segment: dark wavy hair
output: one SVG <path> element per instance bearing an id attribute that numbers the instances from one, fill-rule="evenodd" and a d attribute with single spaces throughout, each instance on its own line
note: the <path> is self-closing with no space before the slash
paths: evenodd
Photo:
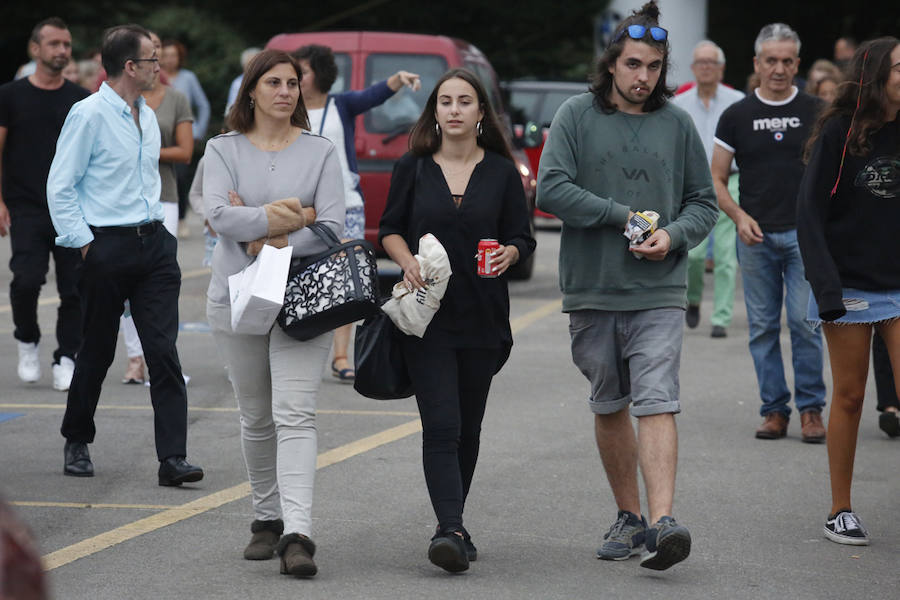
<path id="1" fill-rule="evenodd" d="M 660 11 L 655 1 L 650 1 L 621 22 L 611 37 L 612 40 L 618 40 L 610 44 L 597 60 L 596 70 L 591 80 L 592 84 L 590 90 L 595 95 L 594 102 L 605 114 L 615 113 L 618 107 L 609 100 L 614 83 L 614 76 L 610 71 L 615 65 L 623 50 L 627 40 L 632 39 L 626 34 L 622 34 L 629 26 L 637 24 L 648 28 L 659 26 Z M 649 31 L 641 41 L 659 50 L 664 55 L 658 83 L 643 105 L 643 112 L 652 112 L 661 108 L 674 93 L 673 89 L 666 86 L 666 79 L 670 50 L 668 40 L 656 41 L 650 36 Z"/>
<path id="2" fill-rule="evenodd" d="M 439 90 L 442 84 L 451 79 L 458 78 L 468 83 L 475 89 L 480 108 L 483 112 L 482 125 L 482 133 L 477 136 L 477 144 L 483 148 L 501 155 L 508 159 L 513 160 L 507 140 L 500 126 L 500 121 L 491 105 L 484 87 L 475 74 L 465 68 L 457 68 L 448 71 L 438 80 L 428 99 L 421 115 L 411 131 L 409 139 L 409 150 L 418 157 L 433 154 L 441 147 L 441 135 L 437 133 L 435 125 L 437 124 L 435 115 Z"/>
<path id="3" fill-rule="evenodd" d="M 267 72 L 279 64 L 289 64 L 295 71 L 299 80 L 302 76 L 300 68 L 295 59 L 288 53 L 278 50 L 264 50 L 254 57 L 247 65 L 238 95 L 227 116 L 226 123 L 229 129 L 245 133 L 252 129 L 254 122 L 254 110 L 250 105 L 250 93 L 256 86 L 260 78 Z M 301 94 L 295 109 L 291 116 L 291 125 L 308 130 L 309 126 L 308 116 Z"/>
<path id="4" fill-rule="evenodd" d="M 868 41 L 859 46 L 846 70 L 846 79 L 838 87 L 836 99 L 820 115 L 807 142 L 803 157 L 808 160 L 815 142 L 819 136 L 826 122 L 833 118 L 850 117 L 852 121 L 847 140 L 847 149 L 850 154 L 861 157 L 871 151 L 870 137 L 886 123 L 885 109 L 888 104 L 885 91 L 885 87 L 892 66 L 890 56 L 891 52 L 900 44 L 900 39 L 893 37 L 883 37 Z M 860 106 L 857 111 L 857 100 Z"/>
<path id="5" fill-rule="evenodd" d="M 338 70 L 332 49 L 326 46 L 318 45 L 306 45 L 293 52 L 291 55 L 297 60 L 306 60 L 309 64 L 310 69 L 315 73 L 315 84 L 317 89 L 322 93 L 327 94 L 330 90 L 337 78 L 338 74 Z"/>

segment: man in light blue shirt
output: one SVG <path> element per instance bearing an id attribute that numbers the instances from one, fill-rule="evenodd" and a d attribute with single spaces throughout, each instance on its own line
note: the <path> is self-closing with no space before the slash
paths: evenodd
<path id="1" fill-rule="evenodd" d="M 694 47 L 692 68 L 697 84 L 689 90 L 673 98 L 671 102 L 689 113 L 700 135 L 707 157 L 707 161 L 711 162 L 716 128 L 719 118 L 726 108 L 743 98 L 745 94 L 721 84 L 724 73 L 725 57 L 721 48 L 711 41 L 703 40 Z M 712 327 L 711 337 L 718 338 L 726 337 L 727 329 L 731 322 L 734 300 L 737 265 L 736 246 L 736 231 L 733 221 L 720 210 L 718 221 L 712 232 L 714 267 L 714 297 L 713 312 L 710 319 Z M 688 278 L 686 324 L 693 329 L 699 324 L 705 262 L 710 237 L 688 252 Z M 732 163 L 733 171 L 729 184 L 734 190 L 732 194 L 736 199 L 738 178 L 736 167 Z"/>
<path id="2" fill-rule="evenodd" d="M 95 439 L 94 415 L 103 381 L 115 353 L 119 320 L 125 300 L 129 300 L 134 320 L 141 338 L 151 378 L 151 399 L 155 414 L 155 442 L 159 461 L 158 484 L 171 487 L 202 479 L 203 470 L 186 462 L 187 401 L 186 391 L 176 347 L 181 274 L 176 259 L 177 241 L 162 227 L 163 209 L 159 200 L 161 183 L 159 174 L 160 132 L 153 110 L 148 107 L 140 93 L 151 88 L 159 70 L 158 57 L 147 30 L 132 24 L 106 30 L 101 51 L 103 65 L 108 75 L 99 92 L 73 105 L 61 130 L 47 183 L 48 208 L 57 234 L 56 245 L 80 249 L 84 260 L 82 276 L 83 344 L 76 357 L 75 372 L 69 391 L 61 432 L 66 439 L 64 474 L 89 478 L 94 472 L 87 445 Z"/>

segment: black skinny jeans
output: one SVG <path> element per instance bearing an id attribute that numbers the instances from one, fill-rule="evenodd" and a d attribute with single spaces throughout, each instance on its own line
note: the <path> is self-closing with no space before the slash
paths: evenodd
<path id="1" fill-rule="evenodd" d="M 404 354 L 415 391 L 423 428 L 423 461 L 425 477 L 433 508 L 442 531 L 461 530 L 464 504 L 471 485 L 479 451 L 481 426 L 491 381 L 501 355 L 501 350 L 488 348 L 453 349 L 439 346 L 413 336 L 406 336 L 403 342 Z"/>
<path id="2" fill-rule="evenodd" d="M 142 344 L 151 382 L 150 395 L 154 413 L 155 439 L 158 460 L 186 454 L 187 408 L 186 390 L 176 346 L 178 327 L 178 301 L 182 275 L 176 260 L 177 240 L 158 222 L 150 235 L 138 235 L 133 227 L 114 230 L 97 231 L 86 256 L 80 286 L 84 316 L 84 341 L 76 359 L 75 371 L 68 395 L 61 433 L 68 441 L 93 443 L 95 434 L 94 416 L 103 382 L 114 357 L 120 317 L 125 299 L 130 301 L 131 310 Z"/>
<path id="3" fill-rule="evenodd" d="M 48 214 L 17 214 L 13 211 L 10 232 L 12 254 L 9 265 L 13 275 L 10 285 L 10 300 L 15 328 L 14 337 L 21 342 L 38 343 L 41 337 L 37 308 L 41 288 L 46 282 L 50 255 L 54 258 L 57 291 L 60 299 L 57 315 L 56 330 L 57 348 L 53 354 L 54 364 L 63 356 L 74 359 L 81 343 L 81 306 L 78 289 L 82 265 L 80 250 L 55 246 L 56 233 Z"/>
<path id="4" fill-rule="evenodd" d="M 882 338 L 876 331 L 873 336 L 872 349 L 874 378 L 876 386 L 877 400 L 877 411 L 882 412 L 888 407 L 894 407 L 900 409 L 900 403 L 896 392 L 894 376 L 886 346 Z"/>

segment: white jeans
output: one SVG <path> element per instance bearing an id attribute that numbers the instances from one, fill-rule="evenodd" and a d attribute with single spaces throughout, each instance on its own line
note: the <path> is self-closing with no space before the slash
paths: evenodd
<path id="1" fill-rule="evenodd" d="M 128 358 L 143 357 L 142 345 L 129 310 L 120 318 L 120 326 L 122 330 Z M 163 224 L 166 230 L 172 235 L 177 237 L 178 217 L 178 202 L 161 202 L 164 209 L 164 217 Z"/>
<path id="2" fill-rule="evenodd" d="M 285 533 L 298 533 L 309 536 L 311 532 L 311 509 L 317 458 L 316 402 L 324 368 L 330 351 L 333 334 L 329 332 L 306 342 L 301 342 L 287 336 L 276 323 L 268 335 L 246 335 L 214 330 L 215 341 L 224 356 L 240 412 L 242 447 L 252 491 L 251 495 L 255 518 L 259 520 L 284 519 Z"/>

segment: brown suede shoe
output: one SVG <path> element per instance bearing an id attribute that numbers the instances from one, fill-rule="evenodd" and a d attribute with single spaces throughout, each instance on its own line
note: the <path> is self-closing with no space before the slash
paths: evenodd
<path id="1" fill-rule="evenodd" d="M 815 443 L 817 444 L 824 443 L 826 438 L 826 430 L 822 421 L 821 412 L 817 410 L 812 410 L 801 413 L 801 429 L 802 441 L 806 443 Z"/>
<path id="2" fill-rule="evenodd" d="M 290 533 L 281 537 L 275 550 L 281 558 L 281 573 L 292 575 L 299 578 L 313 577 L 317 572 L 317 567 L 313 559 L 316 549 L 314 542 L 306 536 L 298 533 Z"/>
<path id="3" fill-rule="evenodd" d="M 779 412 L 775 412 L 765 415 L 763 424 L 756 430 L 755 436 L 759 439 L 777 439 L 785 437 L 789 420 L 789 417 Z"/>
<path id="4" fill-rule="evenodd" d="M 274 555 L 276 546 L 283 532 L 284 526 L 281 519 L 270 521 L 254 520 L 251 525 L 252 539 L 244 551 L 244 558 L 248 560 L 264 560 L 271 559 Z"/>

